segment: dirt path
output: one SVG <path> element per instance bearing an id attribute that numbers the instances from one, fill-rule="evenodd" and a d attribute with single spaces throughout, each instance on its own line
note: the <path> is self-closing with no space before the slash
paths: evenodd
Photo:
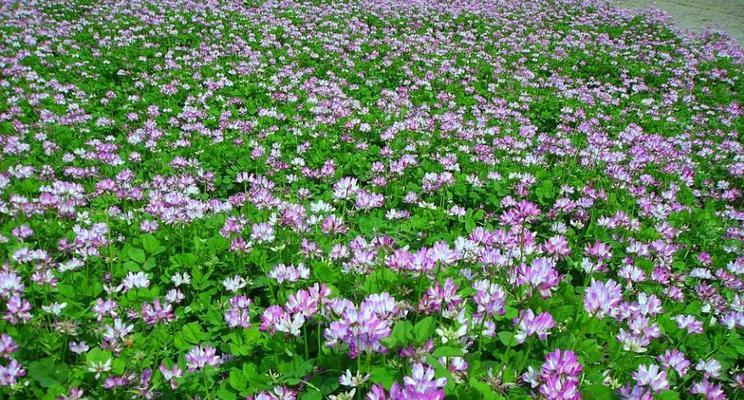
<path id="1" fill-rule="evenodd" d="M 699 32 L 705 28 L 710 27 L 728 32 L 739 41 L 739 43 L 744 45 L 744 0 L 624 0 L 612 0 L 618 7 L 631 9 L 636 8 L 646 8 L 654 4 L 659 8 L 670 14 L 676 26 L 683 29 L 689 29 Z"/>

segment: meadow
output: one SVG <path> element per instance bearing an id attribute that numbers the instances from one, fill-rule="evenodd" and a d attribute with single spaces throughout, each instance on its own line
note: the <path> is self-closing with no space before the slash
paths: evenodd
<path id="1" fill-rule="evenodd" d="M 469 399 L 744 399 L 744 81 L 744 49 L 731 36 L 710 30 L 696 35 L 674 31 L 663 12 L 625 12 L 602 0 L 344 0 L 340 1 L 2 0 L 0 10 L 0 399 L 420 400 Z"/>

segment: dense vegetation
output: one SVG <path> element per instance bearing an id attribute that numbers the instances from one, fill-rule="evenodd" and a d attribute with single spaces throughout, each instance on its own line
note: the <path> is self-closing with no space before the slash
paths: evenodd
<path id="1" fill-rule="evenodd" d="M 595 0 L 453 1 L 138 1 L 33 0 L 0 2 L 0 395 L 12 399 L 418 399 L 612 399 L 742 398 L 744 341 L 744 195 L 742 47 L 727 35 L 710 31 L 697 35 L 674 32 L 660 12 L 630 13 Z"/>

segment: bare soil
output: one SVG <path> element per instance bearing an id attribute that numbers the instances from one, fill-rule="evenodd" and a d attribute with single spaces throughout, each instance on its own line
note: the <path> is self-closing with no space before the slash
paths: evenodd
<path id="1" fill-rule="evenodd" d="M 678 28 L 699 32 L 708 27 L 727 32 L 739 41 L 744 46 L 744 0 L 615 0 L 611 1 L 619 7 L 628 9 L 647 8 L 654 5 L 669 14 L 672 18 L 673 24 Z"/>

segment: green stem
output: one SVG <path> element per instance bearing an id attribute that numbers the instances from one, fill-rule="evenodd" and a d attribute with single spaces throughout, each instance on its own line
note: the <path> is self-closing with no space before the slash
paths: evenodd
<path id="1" fill-rule="evenodd" d="M 318 356 L 320 356 L 321 348 L 322 350 L 322 344 L 321 337 L 322 335 L 320 322 L 317 327 L 317 348 Z"/>
<path id="2" fill-rule="evenodd" d="M 303 327 L 304 348 L 305 359 L 307 360 L 310 358 L 309 355 L 309 347 L 308 340 L 307 327 L 305 324 Z"/>

